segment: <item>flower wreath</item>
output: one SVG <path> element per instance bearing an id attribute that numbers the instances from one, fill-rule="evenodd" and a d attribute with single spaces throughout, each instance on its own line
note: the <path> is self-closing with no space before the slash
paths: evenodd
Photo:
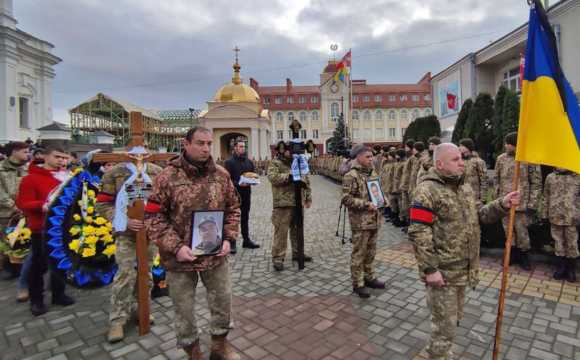
<path id="1" fill-rule="evenodd" d="M 46 217 L 44 228 L 43 245 L 44 252 L 47 256 L 49 266 L 54 274 L 64 281 L 76 287 L 96 287 L 110 284 L 118 268 L 114 256 L 116 248 L 112 234 L 112 224 L 97 214 L 94 206 L 99 190 L 100 179 L 96 176 L 91 176 L 89 172 L 78 169 L 72 172 L 72 177 L 62 183 L 55 191 L 52 197 L 51 205 Z"/>
<path id="2" fill-rule="evenodd" d="M 18 226 L 14 225 L 21 220 L 15 217 L 11 219 L 9 226 L 5 231 L 6 235 L 5 239 L 0 241 L 0 249 L 6 254 L 10 256 L 11 262 L 15 262 L 12 260 L 24 261 L 24 259 L 30 250 L 31 230 L 28 228 L 25 217 L 24 220 L 24 226 L 19 230 L 18 234 L 13 234 L 17 236 L 12 247 L 10 247 L 9 240 Z"/>

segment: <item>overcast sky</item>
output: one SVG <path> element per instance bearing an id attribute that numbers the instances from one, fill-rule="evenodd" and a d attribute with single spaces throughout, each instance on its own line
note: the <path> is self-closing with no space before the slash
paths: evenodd
<path id="1" fill-rule="evenodd" d="M 281 0 L 211 1 L 189 0 L 14 0 L 14 13 L 19 28 L 54 45 L 53 53 L 64 60 L 57 67 L 53 90 L 54 120 L 68 123 L 67 110 L 100 92 L 118 97 L 146 108 L 171 109 L 206 108 L 206 103 L 220 86 L 231 81 L 234 47 L 239 45 L 243 79 L 247 84 L 252 76 L 262 85 L 284 85 L 287 77 L 291 78 L 294 85 L 316 85 L 325 62 L 334 57 L 329 45 L 338 44 L 337 59 L 352 47 L 354 79 L 366 79 L 368 83 L 415 83 L 429 70 L 434 75 L 469 53 L 477 50 L 526 22 L 529 9 L 525 0 L 440 0 L 418 1 L 365 0 L 349 1 L 325 0 Z"/>

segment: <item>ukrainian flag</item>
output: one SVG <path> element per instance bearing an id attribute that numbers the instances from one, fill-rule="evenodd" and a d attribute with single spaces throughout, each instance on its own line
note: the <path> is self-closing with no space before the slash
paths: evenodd
<path id="1" fill-rule="evenodd" d="M 560 167 L 580 173 L 580 109 L 578 101 L 560 66 L 555 36 L 543 6 L 540 0 L 533 0 L 531 5 L 523 82 L 516 157 L 518 161 L 548 165 Z"/>

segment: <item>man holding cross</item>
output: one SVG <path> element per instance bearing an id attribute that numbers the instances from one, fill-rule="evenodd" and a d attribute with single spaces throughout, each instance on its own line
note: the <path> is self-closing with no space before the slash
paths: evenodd
<path id="1" fill-rule="evenodd" d="M 123 220 L 128 204 L 122 201 L 118 201 L 118 194 L 124 189 L 125 185 L 134 173 L 128 168 L 127 163 L 121 162 L 104 174 L 101 183 L 101 191 L 97 197 L 96 210 L 100 214 L 114 225 L 116 250 L 115 258 L 119 268 L 114 278 L 111 296 L 111 309 L 109 315 L 109 327 L 108 342 L 116 342 L 122 340 L 124 336 L 123 327 L 131 313 L 132 309 L 137 307 L 137 272 L 134 268 L 136 253 L 136 234 L 143 226 L 143 222 L 129 217 Z M 145 169 L 145 173 L 152 181 L 162 169 L 158 166 L 148 162 Z M 150 272 L 157 250 L 153 242 L 149 242 L 147 246 L 148 267 Z M 132 138 L 126 144 L 126 149 L 130 154 L 134 148 Z M 148 151 L 148 146 L 145 141 L 141 149 Z M 149 294 L 153 283 L 149 281 Z"/>

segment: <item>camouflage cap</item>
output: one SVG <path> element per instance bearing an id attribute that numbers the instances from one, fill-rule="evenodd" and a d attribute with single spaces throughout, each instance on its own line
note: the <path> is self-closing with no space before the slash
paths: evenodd
<path id="1" fill-rule="evenodd" d="M 217 222 L 213 216 L 209 215 L 203 217 L 202 218 L 198 226 L 199 229 L 204 223 L 209 222 L 213 222 L 217 227 Z"/>

